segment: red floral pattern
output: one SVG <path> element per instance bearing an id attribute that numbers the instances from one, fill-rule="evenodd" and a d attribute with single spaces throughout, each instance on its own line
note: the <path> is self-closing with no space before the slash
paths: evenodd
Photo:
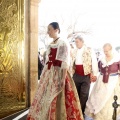
<path id="1" fill-rule="evenodd" d="M 66 78 L 65 93 L 65 102 L 66 106 L 67 120 L 82 120 L 80 114 L 79 109 L 77 105 L 77 101 L 73 90 L 68 78 Z"/>
<path id="2" fill-rule="evenodd" d="M 43 70 L 39 84 L 37 91 L 34 98 L 28 114 L 27 120 L 83 120 L 82 112 L 81 111 L 80 104 L 76 89 L 72 79 L 69 77 L 69 73 L 65 81 L 65 87 L 63 86 L 62 73 L 63 67 L 62 69 L 63 63 L 68 62 L 69 57 L 67 53 L 67 47 L 63 47 L 61 46 L 66 46 L 66 44 L 61 44 L 60 48 L 62 49 L 61 51 L 60 49 L 56 52 L 58 53 L 57 55 L 59 59 L 57 59 L 56 55 L 52 52 L 54 52 L 58 49 L 51 49 L 52 47 L 49 49 L 51 51 L 48 51 L 49 55 L 48 57 L 53 58 L 48 61 L 51 62 L 51 60 L 54 60 L 53 57 L 55 58 L 56 56 L 56 59 L 61 61 L 62 65 L 54 64 L 51 65 L 50 69 L 48 69 L 48 64 L 46 64 Z M 64 68 L 67 69 L 67 65 L 65 64 L 64 64 Z M 62 51 L 63 49 L 65 51 Z"/>
<path id="3" fill-rule="evenodd" d="M 79 109 L 81 109 L 77 107 L 79 107 L 77 104 L 77 100 L 75 96 L 75 94 L 73 90 L 69 80 L 67 76 L 65 84 L 65 94 L 64 92 L 65 96 L 65 102 L 64 100 L 65 104 L 66 112 L 67 116 L 66 114 L 67 117 L 66 120 L 82 120 Z M 49 112 L 49 120 L 56 120 L 56 107 L 57 97 L 56 97 L 51 104 L 51 106 Z"/>

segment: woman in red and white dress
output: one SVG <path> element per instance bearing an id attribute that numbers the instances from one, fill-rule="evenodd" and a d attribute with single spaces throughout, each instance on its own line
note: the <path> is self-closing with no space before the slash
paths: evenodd
<path id="1" fill-rule="evenodd" d="M 70 62 L 70 48 L 69 43 L 67 43 L 67 41 L 60 40 L 62 39 L 58 37 L 58 35 L 60 32 L 59 24 L 57 22 L 53 22 L 49 24 L 48 29 L 48 33 L 51 38 L 53 38 L 53 41 L 49 46 L 46 53 L 47 58 L 46 59 L 46 63 L 43 70 L 40 80 L 38 88 L 36 94 L 29 111 L 27 118 L 27 120 L 83 120 L 83 118 L 80 105 L 79 100 L 76 89 L 74 83 L 69 74 L 68 71 L 69 66 Z"/>

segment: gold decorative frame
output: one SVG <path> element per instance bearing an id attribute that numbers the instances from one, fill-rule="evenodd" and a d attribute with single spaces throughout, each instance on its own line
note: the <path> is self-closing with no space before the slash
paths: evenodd
<path id="1" fill-rule="evenodd" d="M 4 117 L 13 113 L 17 111 L 19 111 L 25 108 L 26 106 L 26 89 L 25 69 L 25 65 L 24 52 L 25 52 L 24 47 L 25 42 L 24 39 L 25 38 L 24 33 L 24 0 L 0 0 L 0 118 Z"/>

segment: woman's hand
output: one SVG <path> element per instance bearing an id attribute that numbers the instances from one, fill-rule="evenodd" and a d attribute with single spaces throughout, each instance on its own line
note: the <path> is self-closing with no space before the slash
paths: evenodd
<path id="1" fill-rule="evenodd" d="M 63 72 L 62 75 L 63 73 L 61 81 L 62 82 L 61 85 L 62 87 L 62 85 L 65 86 L 65 80 L 67 76 L 67 69 L 63 69 L 62 72 Z"/>
<path id="2" fill-rule="evenodd" d="M 92 74 L 90 74 L 90 80 L 91 82 L 95 82 L 97 80 L 97 76 L 95 76 Z"/>
<path id="3" fill-rule="evenodd" d="M 61 87 L 64 87 L 65 85 L 65 78 L 62 78 L 61 81 Z"/>

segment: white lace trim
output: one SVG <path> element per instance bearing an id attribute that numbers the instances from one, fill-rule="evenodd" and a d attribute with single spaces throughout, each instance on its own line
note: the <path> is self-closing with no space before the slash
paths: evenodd
<path id="1" fill-rule="evenodd" d="M 49 59 L 48 56 L 50 53 L 50 49 L 53 48 L 57 48 L 56 60 L 59 60 L 63 62 L 62 65 L 61 69 L 62 68 L 64 68 L 68 69 L 70 65 L 70 46 L 68 42 L 66 41 L 62 41 L 64 40 L 59 39 L 56 44 L 50 44 L 48 47 L 46 55 L 47 56 L 46 61 L 47 63 Z"/>
<path id="2" fill-rule="evenodd" d="M 102 60 L 100 60 L 102 63 L 103 64 L 102 67 L 105 67 L 111 65 L 116 62 L 120 61 L 120 58 L 118 54 L 114 54 L 113 57 L 113 59 L 111 61 L 107 62 L 105 58 L 105 56 L 100 59 Z"/>

